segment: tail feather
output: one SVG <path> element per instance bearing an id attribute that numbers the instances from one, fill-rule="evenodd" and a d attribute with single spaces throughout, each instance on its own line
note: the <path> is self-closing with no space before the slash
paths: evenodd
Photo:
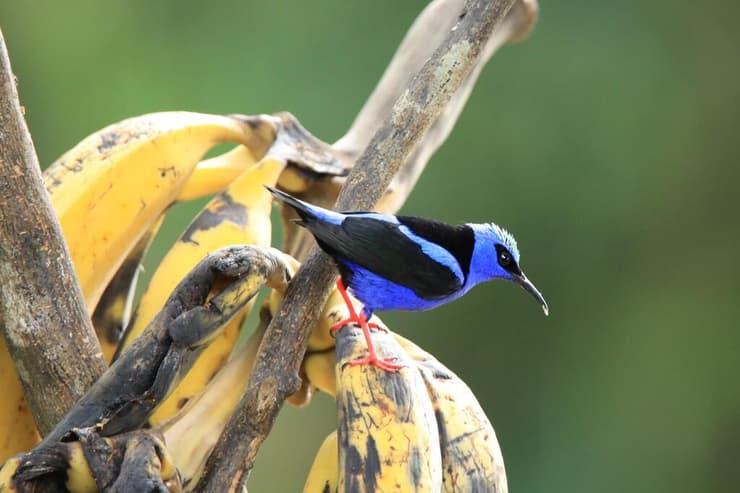
<path id="1" fill-rule="evenodd" d="M 301 219 L 294 221 L 298 224 L 303 225 L 308 221 L 317 217 L 311 206 L 300 200 L 286 193 L 269 186 L 265 186 L 272 195 L 277 199 L 289 205 L 296 211 L 300 218 Z"/>

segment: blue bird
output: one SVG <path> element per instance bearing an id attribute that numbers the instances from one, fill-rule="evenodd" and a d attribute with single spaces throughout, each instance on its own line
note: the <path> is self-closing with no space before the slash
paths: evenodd
<path id="1" fill-rule="evenodd" d="M 520 285 L 538 301 L 547 315 L 549 309 L 544 298 L 519 267 L 519 253 L 515 239 L 510 233 L 493 223 L 450 225 L 434 220 L 410 216 L 396 216 L 370 212 L 336 212 L 309 204 L 276 189 L 267 187 L 274 197 L 292 207 L 299 216 L 297 223 L 305 227 L 312 233 L 320 247 L 334 259 L 341 276 L 336 284 L 350 311 L 350 317 L 333 326 L 336 330 L 350 323 L 358 323 L 362 329 L 368 346 L 368 355 L 351 364 L 371 364 L 387 371 L 398 371 L 402 366 L 390 362 L 391 358 L 378 358 L 371 341 L 368 321 L 375 311 L 398 310 L 428 310 L 457 299 L 481 282 L 502 278 Z M 358 316 L 345 290 L 345 285 L 365 307 Z"/>

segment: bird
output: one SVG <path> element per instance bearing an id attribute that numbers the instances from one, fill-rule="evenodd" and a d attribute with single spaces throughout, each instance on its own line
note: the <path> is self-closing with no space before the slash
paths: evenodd
<path id="1" fill-rule="evenodd" d="M 410 311 L 429 310 L 457 299 L 482 282 L 500 279 L 518 284 L 539 302 L 546 316 L 550 312 L 543 296 L 519 267 L 520 254 L 513 235 L 494 223 L 452 225 L 432 219 L 413 216 L 391 215 L 374 212 L 337 212 L 307 203 L 273 187 L 266 187 L 275 198 L 291 207 L 298 215 L 296 223 L 308 229 L 321 249 L 332 258 L 340 273 L 336 286 L 348 307 L 349 317 L 332 326 L 333 331 L 355 322 L 362 329 L 369 352 L 365 357 L 352 361 L 352 365 L 372 365 L 389 372 L 396 372 L 404 366 L 392 363 L 393 358 L 379 358 L 372 344 L 370 329 L 380 327 L 368 322 L 375 311 L 405 310 Z M 347 289 L 363 304 L 363 309 L 357 313 L 348 295 Z"/>

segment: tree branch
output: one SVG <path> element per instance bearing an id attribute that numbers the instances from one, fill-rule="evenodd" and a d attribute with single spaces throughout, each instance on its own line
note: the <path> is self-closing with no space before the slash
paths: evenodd
<path id="1" fill-rule="evenodd" d="M 0 324 L 31 410 L 41 433 L 47 433 L 97 379 L 105 369 L 101 349 L 92 327 L 74 269 L 58 222 L 43 185 L 36 153 L 19 103 L 16 85 L 4 39 L 0 33 Z"/>
<path id="2" fill-rule="evenodd" d="M 346 134 L 332 145 L 332 149 L 347 163 L 354 162 L 383 122 L 393 103 L 405 88 L 416 71 L 420 69 L 457 21 L 456 15 L 462 8 L 464 0 L 434 0 L 420 14 L 404 38 L 376 87 L 360 111 Z M 473 68 L 429 130 L 400 168 L 374 210 L 392 214 L 399 210 L 412 190 L 431 157 L 448 137 L 468 99 L 482 69 L 503 44 L 525 39 L 534 26 L 539 8 L 536 0 L 517 0 L 502 21 L 498 22 Z M 303 261 L 314 244 L 312 235 L 305 229 L 288 220 L 283 220 L 286 252 Z M 296 194 L 303 200 L 328 208 L 334 203 L 344 181 L 344 177 L 325 182 L 317 182 L 314 188 Z M 283 207 L 283 218 L 296 218 L 292 209 Z"/>
<path id="3" fill-rule="evenodd" d="M 266 332 L 254 370 L 247 389 L 207 463 L 202 477 L 195 490 L 212 492 L 243 491 L 258 450 L 271 428 L 284 400 L 301 386 L 298 372 L 305 350 L 309 333 L 327 299 L 336 271 L 325 255 L 314 249 L 287 289 L 283 303 Z M 451 98 L 471 72 L 497 21 L 502 20 L 515 0 L 468 0 L 458 16 L 458 22 L 439 47 L 416 75 L 394 103 L 388 118 L 378 130 L 356 163 L 337 202 L 337 208 L 343 210 L 371 209 L 386 189 L 392 178 L 447 105 Z"/>

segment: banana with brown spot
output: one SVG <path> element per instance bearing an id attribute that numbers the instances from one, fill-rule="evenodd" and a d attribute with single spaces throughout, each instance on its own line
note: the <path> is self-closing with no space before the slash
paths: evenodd
<path id="1" fill-rule="evenodd" d="M 120 347 L 123 351 L 143 330 L 160 309 L 178 282 L 207 254 L 221 247 L 233 244 L 246 244 L 269 247 L 271 239 L 271 196 L 263 185 L 274 185 L 286 162 L 282 159 L 269 156 L 234 180 L 228 189 L 210 201 L 170 249 L 155 272 L 142 298 L 132 321 L 128 328 Z M 234 346 L 249 308 L 248 307 L 218 332 L 217 338 L 203 352 L 185 378 L 165 401 L 160 405 L 150 419 L 153 426 L 173 416 L 190 398 L 199 393 L 223 364 Z M 234 153 L 233 158 L 238 159 L 239 155 Z"/>

